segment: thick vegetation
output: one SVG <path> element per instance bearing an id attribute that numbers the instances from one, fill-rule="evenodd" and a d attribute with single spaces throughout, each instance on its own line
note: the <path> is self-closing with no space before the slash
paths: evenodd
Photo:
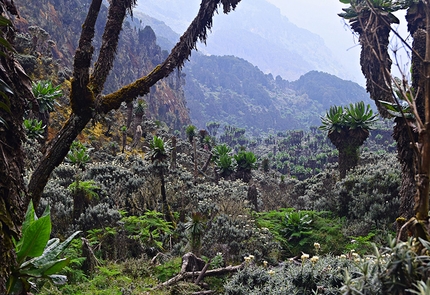
<path id="1" fill-rule="evenodd" d="M 141 294 L 145 292 L 156 294 L 316 294 L 384 294 L 429 293 L 427 280 L 430 245 L 423 239 L 389 238 L 396 230 L 394 224 L 401 204 L 403 163 L 398 163 L 389 134 L 390 122 L 380 123 L 358 153 L 359 147 L 354 147 L 355 165 L 343 170 L 337 159 L 338 154 L 325 135 L 315 127 L 305 130 L 285 130 L 248 136 L 247 129 L 226 124 L 219 133 L 220 122 L 207 121 L 207 130 L 198 130 L 194 125 L 168 124 L 148 118 L 144 112 L 151 102 L 151 93 L 135 102 L 131 99 L 121 104 L 116 99 L 134 87 L 129 86 L 111 95 L 101 95 L 105 78 L 97 73 L 101 63 L 96 63 L 93 76 L 86 76 L 79 66 L 74 79 L 63 76 L 63 91 L 70 90 L 72 119 L 66 122 L 65 128 L 80 128 L 79 136 L 68 135 L 64 157 L 53 154 L 59 160 L 43 187 L 37 208 L 29 207 L 24 221 L 11 220 L 22 226 L 23 238 L 18 240 L 20 228 L 10 237 L 9 264 L 6 293 L 17 294 L 30 290 L 35 294 Z M 24 146 L 26 156 L 22 177 L 31 184 L 40 176 L 41 158 L 49 162 L 54 143 L 61 142 L 60 118 L 69 112 L 59 87 L 41 77 L 42 82 L 34 84 L 33 95 L 43 93 L 39 109 L 29 104 L 23 105 L 18 120 L 24 126 L 17 129 L 27 131 Z M 347 107 L 334 106 L 322 124 L 329 133 L 361 129 L 369 136 L 368 124 L 376 119 L 370 109 L 361 103 Z M 94 94 L 100 95 L 102 105 L 88 108 L 81 99 L 92 99 Z M 155 35 L 148 27 L 136 33 L 143 39 L 154 41 Z M 35 60 L 43 59 L 47 47 L 35 41 L 34 53 L 40 51 Z M 98 107 L 110 110 L 109 102 L 118 105 L 118 110 L 103 117 Z M 2 124 L 7 131 L 10 114 L 3 105 Z M 418 216 L 403 227 L 411 231 L 422 221 Z M 238 1 L 223 1 L 225 12 L 235 7 Z M 50 73 L 38 70 L 29 73 L 33 77 L 55 73 L 55 69 Z M 155 69 L 146 79 L 163 67 L 172 67 L 169 58 L 164 65 Z M 203 40 L 211 23 L 207 19 L 201 36 Z M 111 7 L 118 8 L 125 14 L 126 8 L 112 1 Z M 1 223 L 13 228 L 3 213 Z M 83 33 L 96 24 L 88 20 Z M 33 27 L 30 32 L 44 35 L 42 31 Z M 50 119 L 42 125 L 39 114 Z M 81 230 L 81 240 L 71 240 Z M 60 287 L 55 284 L 65 282 L 65 275 L 70 281 Z M 78 49 L 77 60 L 85 58 Z M 337 126 L 336 117 L 346 125 Z M 57 240 L 72 235 L 62 243 Z M 179 66 L 184 61 L 173 60 Z M 45 147 L 45 138 L 51 140 Z M 84 128 L 90 120 L 94 123 Z M 352 8 L 358 3 L 351 1 Z"/>

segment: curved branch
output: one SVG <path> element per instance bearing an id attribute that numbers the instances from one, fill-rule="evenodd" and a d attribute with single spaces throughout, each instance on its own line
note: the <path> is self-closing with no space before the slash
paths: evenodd
<path id="1" fill-rule="evenodd" d="M 37 208 L 44 188 L 52 171 L 56 166 L 60 165 L 67 154 L 72 143 L 90 120 L 91 116 L 82 117 L 76 114 L 72 113 L 67 121 L 59 133 L 50 143 L 48 148 L 32 175 L 28 186 L 28 190 L 34 204 L 34 207 Z"/>
<path id="2" fill-rule="evenodd" d="M 73 63 L 74 68 L 73 77 L 71 85 L 71 93 L 70 97 L 72 109 L 76 114 L 87 112 L 94 101 L 93 97 L 87 88 L 89 80 L 89 70 L 94 49 L 92 43 L 95 33 L 95 25 L 101 6 L 102 0 L 96 0 L 92 1 L 86 18 L 83 25 L 78 47 L 75 53 L 74 64 Z"/>
<path id="3" fill-rule="evenodd" d="M 191 51 L 196 48 L 197 39 L 203 42 L 207 39 L 207 31 L 211 29 L 213 16 L 217 9 L 219 3 L 223 3 L 223 10 L 226 14 L 236 7 L 240 0 L 203 0 L 200 6 L 199 12 L 186 31 L 181 37 L 180 40 L 172 50 L 170 54 L 163 63 L 157 66 L 151 73 L 122 88 L 117 91 L 107 95 L 101 100 L 99 111 L 103 113 L 109 112 L 110 110 L 119 108 L 122 102 L 129 102 L 138 97 L 147 94 L 150 88 L 158 81 L 168 76 L 174 69 L 182 67 L 186 59 L 191 55 Z"/>
<path id="4" fill-rule="evenodd" d="M 94 66 L 94 70 L 90 80 L 90 86 L 96 96 L 101 93 L 107 78 L 113 66 L 121 30 L 122 30 L 122 25 L 126 14 L 127 4 L 126 6 L 127 0 L 122 0 L 118 1 L 113 1 L 109 9 L 108 16 L 102 40 L 103 40 L 98 59 Z"/>

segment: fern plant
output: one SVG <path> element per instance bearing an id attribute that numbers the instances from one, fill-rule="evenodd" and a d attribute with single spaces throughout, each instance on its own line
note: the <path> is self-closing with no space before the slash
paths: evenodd
<path id="1" fill-rule="evenodd" d="M 129 238 L 140 241 L 144 248 L 149 248 L 153 247 L 158 250 L 162 250 L 165 238 L 172 233 L 172 223 L 168 222 L 163 219 L 163 214 L 159 212 L 153 211 L 148 211 L 141 216 L 130 216 L 122 218 L 121 221 L 124 225 L 124 227 L 128 234 Z"/>

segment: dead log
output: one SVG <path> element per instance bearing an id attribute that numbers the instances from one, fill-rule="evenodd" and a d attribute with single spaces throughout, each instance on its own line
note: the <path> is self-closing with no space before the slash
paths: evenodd
<path id="1" fill-rule="evenodd" d="M 197 286 L 201 280 L 202 280 L 210 265 L 211 259 L 206 263 L 206 264 L 203 269 L 202 269 L 200 274 L 196 280 L 195 283 Z"/>
<path id="2" fill-rule="evenodd" d="M 154 287 L 153 290 L 158 289 L 169 286 L 179 281 L 197 276 L 201 276 L 202 272 L 204 277 L 209 276 L 220 276 L 225 274 L 237 272 L 238 271 L 244 267 L 244 263 L 242 263 L 242 264 L 234 266 L 229 265 L 229 266 L 223 268 L 219 268 L 211 270 L 207 270 L 206 272 L 201 271 L 189 272 L 180 272 L 179 274 L 165 282 L 162 283 Z"/>

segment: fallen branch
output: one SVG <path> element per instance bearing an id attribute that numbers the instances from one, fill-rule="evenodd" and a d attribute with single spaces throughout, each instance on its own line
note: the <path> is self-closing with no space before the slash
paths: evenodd
<path id="1" fill-rule="evenodd" d="M 203 269 L 202 269 L 200 274 L 196 280 L 195 283 L 196 285 L 200 283 L 199 282 L 204 278 L 204 276 L 208 269 L 210 265 L 211 259 L 206 263 L 206 264 Z"/>
<path id="2" fill-rule="evenodd" d="M 242 264 L 234 266 L 228 266 L 223 268 L 219 268 L 211 270 L 209 270 L 205 272 L 204 271 L 186 272 L 180 273 L 174 277 L 165 282 L 154 287 L 153 290 L 172 285 L 173 284 L 179 281 L 189 278 L 197 276 L 201 276 L 202 272 L 204 277 L 209 276 L 218 276 L 223 275 L 228 273 L 232 273 L 236 272 L 244 267 L 244 263 L 242 263 Z"/>

